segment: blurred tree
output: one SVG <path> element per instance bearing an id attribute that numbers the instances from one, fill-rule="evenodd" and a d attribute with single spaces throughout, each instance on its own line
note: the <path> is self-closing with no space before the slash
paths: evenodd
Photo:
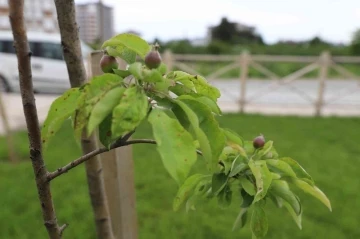
<path id="1" fill-rule="evenodd" d="M 211 41 L 221 41 L 230 44 L 234 44 L 255 43 L 264 44 L 262 37 L 255 32 L 255 28 L 251 26 L 247 26 L 239 23 L 235 23 L 229 22 L 227 18 L 223 17 L 219 25 L 214 27 L 210 28 L 211 37 Z"/>
<path id="2" fill-rule="evenodd" d="M 350 48 L 352 54 L 355 55 L 360 55 L 360 29 L 357 29 L 353 34 L 351 43 Z"/>

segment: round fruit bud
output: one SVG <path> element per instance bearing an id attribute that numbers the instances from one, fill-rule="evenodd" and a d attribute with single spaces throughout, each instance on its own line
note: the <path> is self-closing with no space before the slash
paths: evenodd
<path id="1" fill-rule="evenodd" d="M 150 69 L 158 68 L 160 66 L 161 62 L 162 61 L 161 56 L 158 51 L 159 45 L 157 44 L 154 45 L 152 49 L 145 57 L 145 65 Z"/>
<path id="2" fill-rule="evenodd" d="M 253 144 L 254 148 L 258 149 L 259 148 L 263 147 L 265 144 L 265 139 L 263 135 L 259 135 L 261 136 L 257 136 L 253 141 Z"/>
<path id="3" fill-rule="evenodd" d="M 113 73 L 113 69 L 118 69 L 118 62 L 117 62 L 115 57 L 104 54 L 101 59 L 100 62 L 100 66 L 101 68 L 104 73 Z"/>

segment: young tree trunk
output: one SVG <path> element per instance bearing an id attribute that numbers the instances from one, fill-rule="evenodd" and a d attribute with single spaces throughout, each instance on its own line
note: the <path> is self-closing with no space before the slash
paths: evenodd
<path id="1" fill-rule="evenodd" d="M 30 156 L 34 172 L 44 223 L 50 239 L 60 239 L 63 230 L 66 226 L 59 227 L 58 225 L 50 189 L 50 184 L 47 179 L 48 172 L 45 166 L 42 154 L 40 129 L 33 90 L 31 66 L 31 53 L 28 42 L 26 32 L 24 21 L 24 0 L 9 0 L 9 16 L 14 39 L 14 44 L 18 61 L 18 66 L 20 86 L 23 108 L 27 127 L 30 146 Z"/>
<path id="2" fill-rule="evenodd" d="M 70 82 L 72 87 L 78 87 L 86 82 L 86 74 L 82 56 L 81 47 L 76 20 L 74 0 L 54 0 L 56 6 L 59 26 L 60 30 L 64 56 L 67 66 Z M 99 239 L 114 239 L 113 235 L 107 202 L 102 174 L 102 170 L 100 156 L 96 156 L 86 162 L 86 171 L 90 196 L 95 217 L 96 228 L 97 234 Z M 96 149 L 96 139 L 93 135 L 87 139 L 83 133 L 82 146 L 83 153 L 86 154 Z"/>

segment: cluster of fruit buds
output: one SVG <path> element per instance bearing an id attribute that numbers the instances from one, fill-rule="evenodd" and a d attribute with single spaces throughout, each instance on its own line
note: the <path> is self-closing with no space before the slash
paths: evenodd
<path id="1" fill-rule="evenodd" d="M 161 64 L 162 61 L 161 56 L 158 50 L 159 46 L 156 42 L 156 44 L 152 46 L 152 50 L 146 55 L 144 61 L 146 66 L 150 69 L 154 69 L 158 68 Z M 113 69 L 118 69 L 118 63 L 115 57 L 108 55 L 106 51 L 105 51 L 100 61 L 100 65 L 101 69 L 104 73 L 113 73 Z"/>

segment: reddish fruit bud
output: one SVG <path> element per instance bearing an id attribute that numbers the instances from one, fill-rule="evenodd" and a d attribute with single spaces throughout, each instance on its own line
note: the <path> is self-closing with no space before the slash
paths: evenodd
<path id="1" fill-rule="evenodd" d="M 261 135 L 257 137 L 253 140 L 253 144 L 254 148 L 258 149 L 259 148 L 263 147 L 265 144 L 265 139 L 263 135 Z"/>
<path id="2" fill-rule="evenodd" d="M 162 59 L 161 60 L 161 55 L 159 54 L 158 49 L 159 46 L 156 44 L 153 48 L 145 57 L 145 65 L 150 69 L 158 68 L 160 66 Z"/>
<path id="3" fill-rule="evenodd" d="M 115 57 L 104 54 L 101 59 L 100 62 L 100 66 L 103 72 L 106 73 L 113 73 L 113 69 L 118 69 L 118 62 L 117 62 Z"/>

